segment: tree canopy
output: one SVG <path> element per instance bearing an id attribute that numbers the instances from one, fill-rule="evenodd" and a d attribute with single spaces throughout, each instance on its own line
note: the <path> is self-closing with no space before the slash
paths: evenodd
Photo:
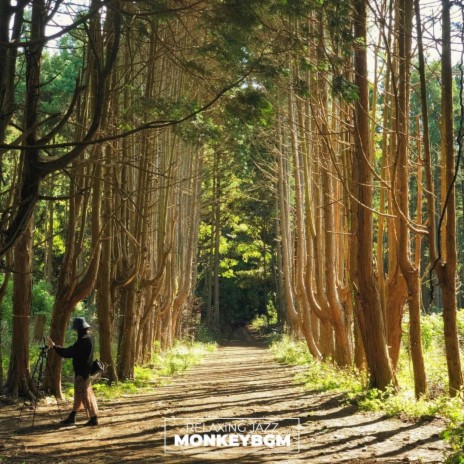
<path id="1" fill-rule="evenodd" d="M 97 329 L 101 359 L 110 365 L 110 381 L 133 378 L 135 366 L 151 359 L 154 349 L 171 347 L 175 339 L 193 332 L 200 322 L 226 335 L 260 314 L 305 340 L 314 359 L 331 359 L 339 365 L 367 369 L 372 388 L 398 387 L 397 371 L 404 316 L 408 314 L 409 341 L 417 398 L 428 391 L 421 335 L 421 313 L 442 313 L 450 395 L 456 395 L 463 383 L 456 313 L 463 303 L 464 180 L 460 171 L 464 125 L 461 4 L 444 0 L 439 5 L 405 1 L 185 0 L 84 2 L 78 6 L 66 0 L 6 0 L 0 20 L 0 158 L 1 323 L 7 333 L 0 345 L 10 350 L 9 362 L 1 355 L 1 376 L 8 365 L 4 388 L 10 394 L 34 395 L 29 368 L 29 338 L 35 314 L 47 314 L 47 327 L 53 339 L 63 344 L 70 317 L 77 311 L 87 314 Z M 61 395 L 61 360 L 50 352 L 48 388 Z"/>

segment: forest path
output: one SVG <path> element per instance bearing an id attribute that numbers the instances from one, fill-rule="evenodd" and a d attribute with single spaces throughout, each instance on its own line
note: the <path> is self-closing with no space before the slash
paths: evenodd
<path id="1" fill-rule="evenodd" d="M 26 421 L 18 422 L 18 406 L 0 407 L 0 462 L 61 464 L 76 463 L 213 463 L 366 463 L 443 462 L 444 445 L 438 437 L 443 425 L 439 420 L 424 424 L 404 422 L 377 414 L 358 414 L 353 406 L 342 406 L 337 395 L 306 392 L 293 381 L 297 369 L 275 363 L 266 345 L 231 343 L 206 356 L 202 363 L 173 378 L 169 385 L 159 387 L 149 394 L 131 395 L 112 401 L 100 402 L 100 426 L 93 428 L 81 427 L 85 420 L 82 412 L 78 417 L 78 425 L 60 428 L 56 423 L 58 416 L 55 404 L 40 406 L 37 411 L 35 428 L 30 428 L 30 418 L 26 416 Z M 300 418 L 301 449 L 294 454 L 287 449 L 236 448 L 229 452 L 214 450 L 202 453 L 201 449 L 184 449 L 183 454 L 168 454 L 164 448 L 164 418 L 253 418 L 257 421 L 266 418 Z M 293 422 L 289 419 L 280 421 L 282 427 L 278 433 L 289 433 L 296 437 Z M 176 429 L 169 420 L 167 430 L 169 440 Z"/>

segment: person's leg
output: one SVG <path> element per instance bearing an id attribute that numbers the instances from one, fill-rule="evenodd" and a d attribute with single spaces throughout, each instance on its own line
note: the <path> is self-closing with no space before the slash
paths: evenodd
<path id="1" fill-rule="evenodd" d="M 89 388 L 88 386 L 89 395 L 90 407 L 91 417 L 94 416 L 98 416 L 99 412 L 97 401 L 95 394 L 93 390 L 91 382 L 89 382 Z"/>
<path id="2" fill-rule="evenodd" d="M 90 378 L 85 381 L 85 393 L 82 399 L 85 408 L 90 419 L 85 425 L 88 426 L 94 425 L 98 425 L 98 407 L 96 399 L 91 384 Z"/>
<path id="3" fill-rule="evenodd" d="M 81 376 L 77 376 L 75 377 L 74 388 L 74 398 L 73 411 L 76 413 L 80 411 L 84 406 L 83 400 L 85 396 L 85 388 L 86 390 L 85 381 Z"/>
<path id="4" fill-rule="evenodd" d="M 71 412 L 67 418 L 61 421 L 61 423 L 66 425 L 69 424 L 76 424 L 76 415 L 78 411 L 82 408 L 83 404 L 82 399 L 84 395 L 84 389 L 85 387 L 83 378 L 80 376 L 76 376 L 74 383 L 74 399 L 73 408 Z"/>

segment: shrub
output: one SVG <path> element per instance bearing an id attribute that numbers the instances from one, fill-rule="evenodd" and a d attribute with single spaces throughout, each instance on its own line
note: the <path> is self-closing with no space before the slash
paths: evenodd
<path id="1" fill-rule="evenodd" d="M 464 423 L 462 423 L 458 425 L 453 424 L 447 428 L 443 434 L 443 438 L 448 441 L 451 446 L 453 451 L 451 455 L 446 458 L 445 464 L 464 464 Z"/>

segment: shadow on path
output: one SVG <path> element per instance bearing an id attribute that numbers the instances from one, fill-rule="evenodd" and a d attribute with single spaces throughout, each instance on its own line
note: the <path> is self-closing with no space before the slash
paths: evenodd
<path id="1" fill-rule="evenodd" d="M 11 406 L 0 408 L 0 463 L 42 463 L 61 464 L 86 462 L 112 464 L 129 462 L 142 463 L 330 463 L 421 462 L 425 463 L 442 462 L 445 448 L 438 436 L 442 426 L 438 421 L 426 424 L 407 423 L 377 414 L 359 414 L 354 406 L 343 406 L 340 401 L 341 395 L 307 392 L 292 379 L 299 369 L 275 364 L 264 342 L 245 343 L 233 340 L 224 343 L 217 351 L 206 356 L 203 363 L 173 378 L 170 384 L 155 389 L 150 393 L 123 397 L 119 401 L 101 402 L 101 425 L 94 428 L 76 426 L 61 428 L 56 424 L 59 418 L 54 404 L 38 408 L 34 429 L 27 421 L 17 422 L 18 408 Z M 300 434 L 300 451 L 295 448 L 239 448 L 226 450 L 214 448 L 186 449 L 183 453 L 171 454 L 165 452 L 165 433 L 169 440 L 179 428 L 178 423 L 168 418 L 184 422 L 188 419 L 201 418 L 206 424 L 213 425 L 221 418 L 279 419 L 279 433 Z M 301 424 L 297 431 L 293 418 L 298 418 Z M 80 425 L 87 418 L 78 417 Z"/>

